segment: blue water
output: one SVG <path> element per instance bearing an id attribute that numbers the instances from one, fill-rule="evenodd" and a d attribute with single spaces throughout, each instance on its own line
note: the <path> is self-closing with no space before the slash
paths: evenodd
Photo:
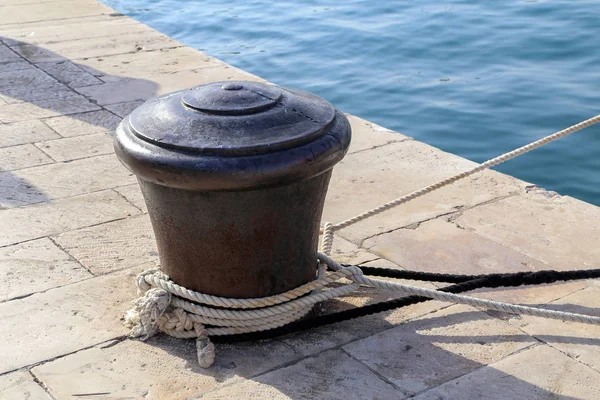
<path id="1" fill-rule="evenodd" d="M 105 0 L 107 4 L 191 46 L 278 84 L 307 90 L 328 99 L 339 108 L 455 154 L 481 162 L 600 113 L 600 1 L 484 1 L 303 1 L 231 0 L 227 1 L 157 0 Z M 600 126 L 596 126 L 509 162 L 497 169 L 543 187 L 600 205 Z"/>

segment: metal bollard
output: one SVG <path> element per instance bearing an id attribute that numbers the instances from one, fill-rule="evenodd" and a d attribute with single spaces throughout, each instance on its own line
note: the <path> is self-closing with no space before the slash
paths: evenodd
<path id="1" fill-rule="evenodd" d="M 326 193 L 333 166 L 344 157 L 350 143 L 351 129 L 345 116 L 322 98 L 302 91 L 254 82 L 228 81 L 207 84 L 165 95 L 144 103 L 123 120 L 116 131 L 115 151 L 122 163 L 137 175 L 156 237 L 162 270 L 178 284 L 190 289 L 212 295 L 237 298 L 263 297 L 284 292 L 315 279 L 319 226 Z"/>

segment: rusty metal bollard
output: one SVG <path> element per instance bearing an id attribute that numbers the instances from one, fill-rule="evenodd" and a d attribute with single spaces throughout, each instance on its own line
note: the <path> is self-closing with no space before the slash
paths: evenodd
<path id="1" fill-rule="evenodd" d="M 254 82 L 228 81 L 207 84 L 162 96 L 144 103 L 123 120 L 116 131 L 115 150 L 121 162 L 137 176 L 148 210 L 156 237 L 162 270 L 176 283 L 190 289 L 212 295 L 240 298 L 262 297 L 284 292 L 315 279 L 319 225 L 332 168 L 347 152 L 351 136 L 350 126 L 345 116 L 322 98 L 302 91 Z"/>

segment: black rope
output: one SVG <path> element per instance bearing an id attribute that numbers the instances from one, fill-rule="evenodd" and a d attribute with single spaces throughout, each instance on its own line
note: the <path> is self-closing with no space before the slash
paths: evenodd
<path id="1" fill-rule="evenodd" d="M 411 280 L 452 283 L 459 283 L 482 278 L 499 279 L 505 281 L 514 281 L 517 286 L 524 284 L 528 285 L 578 279 L 591 279 L 600 277 L 600 269 L 563 271 L 547 270 L 532 272 L 503 273 L 472 275 L 449 274 L 402 270 L 358 265 L 365 275 Z M 345 267 L 351 266 L 346 264 L 341 264 Z"/>
<path id="2" fill-rule="evenodd" d="M 468 275 L 443 274 L 400 270 L 384 268 L 370 267 L 358 265 L 365 275 L 390 277 L 395 278 L 452 283 L 456 284 L 437 290 L 455 294 L 482 288 L 514 287 L 518 286 L 542 284 L 582 279 L 600 278 L 600 269 L 565 271 L 546 270 L 535 272 L 523 272 L 500 274 Z M 229 343 L 269 339 L 288 334 L 328 325 L 399 308 L 427 301 L 432 299 L 422 296 L 408 296 L 402 298 L 355 308 L 304 320 L 296 321 L 281 327 L 265 331 L 221 336 L 212 336 L 211 341 L 218 343 Z"/>

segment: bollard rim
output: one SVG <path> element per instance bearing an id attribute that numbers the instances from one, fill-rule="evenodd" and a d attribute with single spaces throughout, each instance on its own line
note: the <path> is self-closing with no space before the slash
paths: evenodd
<path id="1" fill-rule="evenodd" d="M 348 150 L 351 137 L 351 127 L 344 114 L 336 110 L 334 119 L 327 131 L 317 139 L 303 145 L 263 154 L 254 154 L 239 156 L 200 154 L 196 152 L 160 147 L 137 137 L 131 130 L 128 117 L 123 120 L 116 130 L 114 145 L 115 152 L 121 163 L 142 180 L 164 186 L 180 189 L 200 191 L 218 191 L 251 190 L 264 187 L 284 185 L 314 177 L 329 170 L 344 157 Z"/>

